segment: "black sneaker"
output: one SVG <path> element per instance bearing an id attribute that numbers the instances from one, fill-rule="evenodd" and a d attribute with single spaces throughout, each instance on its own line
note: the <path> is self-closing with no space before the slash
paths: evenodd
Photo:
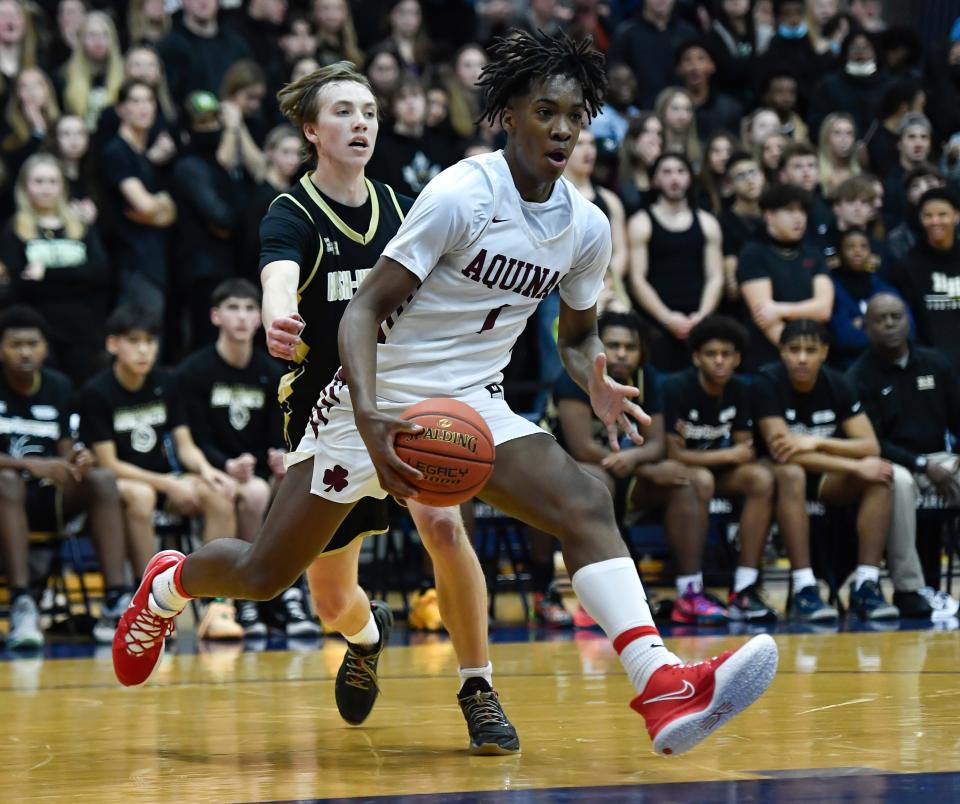
<path id="1" fill-rule="evenodd" d="M 285 635 L 289 637 L 315 637 L 322 635 L 322 628 L 314 619 L 309 616 L 305 609 L 302 590 L 297 586 L 293 586 L 283 593 L 280 600 L 281 613 Z"/>
<path id="2" fill-rule="evenodd" d="M 483 678 L 474 677 L 467 680 L 458 694 L 458 700 L 464 716 L 467 722 L 470 739 L 470 753 L 474 755 L 502 755 L 519 753 L 520 749 L 519 739 L 515 729 L 506 716 L 500 703 L 498 695 Z"/>
<path id="3" fill-rule="evenodd" d="M 268 631 L 266 624 L 261 620 L 258 606 L 255 601 L 243 600 L 235 600 L 236 614 L 236 620 L 243 627 L 244 637 L 257 638 L 266 636 Z"/>
<path id="4" fill-rule="evenodd" d="M 380 631 L 380 639 L 377 645 L 367 648 L 347 643 L 347 649 L 337 675 L 335 686 L 335 698 L 339 712 L 345 721 L 353 725 L 359 725 L 368 717 L 380 692 L 378 684 L 377 667 L 380 656 L 389 639 L 393 623 L 393 615 L 388 605 L 380 601 L 372 601 L 371 606 L 374 618 Z"/>
<path id="5" fill-rule="evenodd" d="M 850 607 L 855 615 L 864 620 L 877 620 L 896 619 L 901 615 L 897 607 L 886 602 L 878 583 L 874 581 L 865 581 L 855 590 L 851 584 L 850 599 Z"/>
<path id="6" fill-rule="evenodd" d="M 933 610 L 928 600 L 918 591 L 895 591 L 893 597 L 893 603 L 899 610 L 901 617 L 913 619 L 931 619 Z"/>
<path id="7" fill-rule="evenodd" d="M 735 621 L 768 622 L 776 621 L 776 614 L 767 604 L 763 598 L 757 585 L 753 584 L 737 592 L 730 591 L 727 607 L 729 619 Z"/>

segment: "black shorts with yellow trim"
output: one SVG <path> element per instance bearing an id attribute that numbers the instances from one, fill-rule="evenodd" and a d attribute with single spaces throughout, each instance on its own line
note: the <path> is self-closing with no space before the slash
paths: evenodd
<path id="1" fill-rule="evenodd" d="M 64 527 L 63 496 L 60 488 L 46 480 L 37 480 L 32 478 L 26 481 L 26 496 L 25 505 L 28 527 L 31 532 L 50 532 L 61 533 Z"/>
<path id="2" fill-rule="evenodd" d="M 334 554 L 343 550 L 351 545 L 356 539 L 388 532 L 389 528 L 389 498 L 380 499 L 365 497 L 356 503 L 342 523 L 328 544 L 321 552 L 321 556 Z"/>

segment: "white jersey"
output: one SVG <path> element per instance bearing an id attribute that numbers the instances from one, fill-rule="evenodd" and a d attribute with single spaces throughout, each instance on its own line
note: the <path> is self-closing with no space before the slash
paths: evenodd
<path id="1" fill-rule="evenodd" d="M 558 180 L 547 202 L 535 203 L 521 199 L 502 151 L 463 160 L 435 177 L 420 195 L 383 254 L 404 266 L 423 282 L 403 307 L 383 323 L 377 354 L 377 396 L 404 403 L 434 396 L 456 396 L 474 388 L 500 383 L 514 345 L 540 301 L 557 287 L 564 303 L 576 310 L 593 308 L 601 291 L 612 248 L 609 220 L 565 179 Z"/>

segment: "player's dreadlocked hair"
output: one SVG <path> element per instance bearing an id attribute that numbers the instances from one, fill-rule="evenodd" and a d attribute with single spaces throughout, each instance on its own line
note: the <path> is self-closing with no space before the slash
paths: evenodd
<path id="1" fill-rule="evenodd" d="M 540 31 L 535 35 L 519 30 L 514 30 L 496 39 L 490 48 L 491 60 L 483 69 L 478 84 L 483 96 L 483 108 L 478 120 L 493 123 L 499 119 L 513 97 L 526 93 L 534 82 L 552 76 L 569 76 L 581 84 L 588 113 L 592 119 L 599 113 L 606 91 L 605 57 L 592 47 L 592 36 L 576 42 L 564 33 L 553 36 Z"/>

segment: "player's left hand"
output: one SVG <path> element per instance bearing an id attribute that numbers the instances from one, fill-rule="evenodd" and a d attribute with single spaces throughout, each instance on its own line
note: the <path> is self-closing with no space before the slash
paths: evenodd
<path id="1" fill-rule="evenodd" d="M 588 390 L 593 411 L 606 427 L 610 449 L 614 452 L 620 451 L 618 432 L 618 426 L 623 429 L 624 433 L 638 446 L 643 444 L 643 438 L 638 431 L 636 423 L 647 425 L 652 421 L 641 407 L 629 399 L 640 396 L 640 389 L 620 384 L 606 374 L 607 359 L 605 354 L 601 353 L 594 358 L 593 369 L 588 380 Z"/>
<path id="2" fill-rule="evenodd" d="M 225 473 L 211 467 L 201 472 L 200 476 L 203 481 L 215 491 L 227 499 L 232 501 L 236 498 L 237 486 L 236 481 Z"/>

